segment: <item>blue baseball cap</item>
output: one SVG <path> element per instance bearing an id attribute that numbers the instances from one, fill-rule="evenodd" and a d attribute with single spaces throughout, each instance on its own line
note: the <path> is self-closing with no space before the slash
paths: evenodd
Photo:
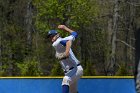
<path id="1" fill-rule="evenodd" d="M 48 33 L 47 37 L 49 38 L 50 36 L 54 36 L 58 34 L 59 33 L 55 30 L 50 30 Z"/>

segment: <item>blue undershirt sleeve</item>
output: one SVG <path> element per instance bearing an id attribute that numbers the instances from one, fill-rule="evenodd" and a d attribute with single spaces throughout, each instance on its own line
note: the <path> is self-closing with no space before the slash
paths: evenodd
<path id="1" fill-rule="evenodd" d="M 75 31 L 70 34 L 76 38 L 78 37 L 77 31 L 76 33 Z"/>
<path id="2" fill-rule="evenodd" d="M 59 42 L 64 46 L 66 46 L 66 44 L 68 40 L 63 40 Z"/>

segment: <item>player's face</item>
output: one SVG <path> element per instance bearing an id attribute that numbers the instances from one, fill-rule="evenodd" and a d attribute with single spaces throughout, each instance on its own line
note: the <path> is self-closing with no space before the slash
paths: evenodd
<path id="1" fill-rule="evenodd" d="M 54 36 L 50 36 L 50 38 L 52 42 L 56 41 L 57 37 L 56 35 Z"/>

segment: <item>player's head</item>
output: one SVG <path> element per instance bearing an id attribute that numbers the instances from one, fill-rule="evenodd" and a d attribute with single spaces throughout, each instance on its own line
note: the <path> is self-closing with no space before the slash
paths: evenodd
<path id="1" fill-rule="evenodd" d="M 55 30 L 50 30 L 48 33 L 47 37 L 51 39 L 52 42 L 54 42 L 59 36 L 58 32 Z"/>

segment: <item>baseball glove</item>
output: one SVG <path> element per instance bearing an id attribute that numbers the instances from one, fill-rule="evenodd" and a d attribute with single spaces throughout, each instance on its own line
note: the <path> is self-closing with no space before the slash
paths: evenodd
<path id="1" fill-rule="evenodd" d="M 66 59 L 67 57 L 66 58 L 66 53 L 64 52 L 65 53 L 60 53 L 56 52 L 55 57 L 59 60 Z"/>

